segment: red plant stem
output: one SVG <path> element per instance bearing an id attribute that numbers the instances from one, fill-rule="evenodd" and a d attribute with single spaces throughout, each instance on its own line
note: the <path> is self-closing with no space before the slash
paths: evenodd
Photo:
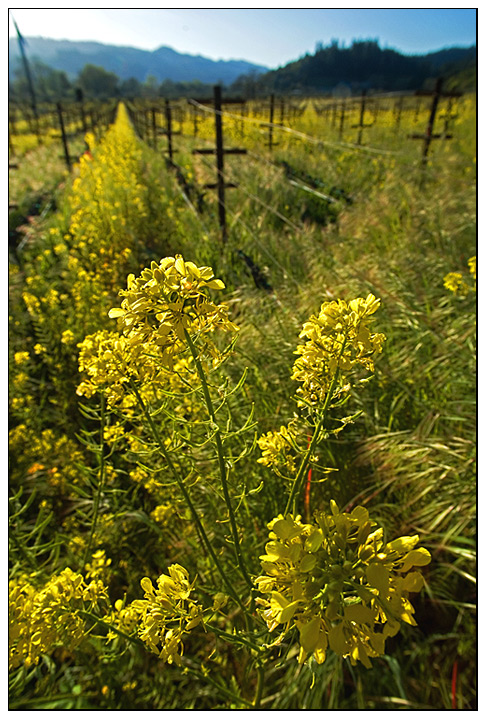
<path id="1" fill-rule="evenodd" d="M 452 709 L 457 709 L 456 696 L 457 673 L 458 667 L 458 663 L 456 659 L 453 665 L 451 685 L 452 701 Z"/>

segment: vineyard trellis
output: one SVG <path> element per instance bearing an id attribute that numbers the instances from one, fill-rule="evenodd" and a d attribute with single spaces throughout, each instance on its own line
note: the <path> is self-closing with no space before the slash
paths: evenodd
<path id="1" fill-rule="evenodd" d="M 59 212 L 24 222 L 23 239 L 11 257 L 14 492 L 11 501 L 15 565 L 12 597 L 18 634 L 13 636 L 15 707 L 45 702 L 54 687 L 57 701 L 78 707 L 182 707 L 295 708 L 356 707 L 467 707 L 474 702 L 470 686 L 472 657 L 466 638 L 472 613 L 471 440 L 462 430 L 471 427 L 470 398 L 473 279 L 454 271 L 466 256 L 472 278 L 470 165 L 461 143 L 436 145 L 425 167 L 414 143 L 403 146 L 420 97 L 347 98 L 345 142 L 338 136 L 342 99 L 274 100 L 274 120 L 288 120 L 270 123 L 270 102 L 233 105 L 216 96 L 201 103 L 147 99 L 120 105 L 115 124 L 66 172 L 90 126 L 88 106 L 63 106 L 44 116 L 53 157 L 63 145 L 65 192 Z M 341 607 L 332 605 L 341 567 L 334 565 L 322 591 L 333 593 L 304 615 L 299 588 L 276 584 L 274 550 L 306 549 L 291 570 L 312 580 L 310 602 L 316 603 L 314 557 L 326 527 L 351 522 L 365 538 L 370 504 L 388 541 L 401 526 L 401 547 L 408 549 L 420 527 L 435 561 L 425 573 L 425 591 L 414 602 L 418 624 L 384 647 L 368 604 L 376 593 L 392 594 L 380 569 L 367 570 L 357 583 L 379 583 L 373 592 Z M 363 383 L 349 396 L 358 413 L 324 426 L 325 413 L 308 429 L 305 425 L 317 406 L 312 393 L 294 410 L 296 377 L 290 378 L 289 360 L 305 352 L 311 322 L 326 348 L 326 308 L 356 319 L 357 311 L 375 312 L 379 294 L 385 299 L 376 324 L 391 338 L 377 368 L 378 383 Z M 62 596 L 73 578 L 80 593 L 62 607 L 67 622 L 54 623 L 51 599 Z M 14 178 L 49 146 L 24 154 L 14 134 Z M 354 141 L 363 101 L 363 124 L 374 118 L 364 145 Z M 358 622 L 376 645 L 350 645 Z M 276 475 L 269 464 L 281 438 L 284 458 Z M 78 654 L 75 633 L 64 633 L 75 619 L 85 634 Z M 28 134 L 35 124 L 14 116 L 15 130 Z M 388 127 L 385 143 L 376 142 L 382 111 Z M 318 528 L 314 523 L 324 503 L 333 510 Z M 265 547 L 268 577 L 255 575 Z M 417 574 L 400 579 L 415 591 L 420 581 Z M 21 668 L 26 649 L 39 667 Z M 34 560 L 26 572 L 20 553 L 24 548 Z M 167 340 L 175 335 L 175 358 L 167 356 Z M 51 548 L 44 520 L 57 528 Z M 234 331 L 241 326 L 238 343 L 218 333 Z M 231 161 L 233 142 L 247 157 Z M 454 194 L 444 179 L 450 178 L 459 167 Z M 156 638 L 151 618 L 167 625 Z M 303 453 L 293 478 L 293 452 Z M 170 599 L 163 589 L 176 587 L 181 596 Z M 394 681 L 402 689 L 400 699 L 390 696 Z M 438 618 L 443 609 L 450 614 L 444 630 Z M 78 361 L 84 378 L 75 394 Z M 177 605 L 185 617 L 166 614 Z M 435 683 L 422 682 L 429 667 Z M 29 504 L 31 487 L 41 494 Z M 212 301 L 224 289 L 222 306 Z M 318 318 L 315 298 L 324 301 Z M 417 182 L 427 176 L 427 193 Z M 455 114 L 449 98 L 446 118 Z M 404 605 L 406 623 L 413 609 Z M 437 629 L 436 639 L 422 629 Z"/>
<path id="2" fill-rule="evenodd" d="M 186 199 L 197 212 L 203 211 L 204 189 L 217 189 L 220 237 L 224 245 L 227 241 L 228 233 L 226 216 L 228 209 L 224 190 L 240 186 L 247 197 L 258 197 L 235 180 L 227 178 L 224 168 L 224 155 L 246 155 L 249 148 L 228 148 L 224 146 L 223 118 L 240 123 L 239 135 L 243 138 L 245 124 L 266 129 L 268 134 L 265 143 L 269 156 L 275 146 L 274 132 L 282 132 L 303 142 L 336 149 L 343 148 L 382 156 L 401 157 L 401 151 L 377 148 L 362 143 L 362 131 L 376 122 L 381 109 L 381 101 L 397 97 L 393 112 L 395 133 L 399 131 L 401 118 L 406 108 L 406 99 L 419 99 L 427 93 L 369 95 L 363 90 L 358 101 L 353 97 L 337 99 L 310 99 L 316 114 L 327 118 L 332 128 L 338 123 L 338 142 L 309 135 L 282 123 L 286 120 L 291 121 L 302 116 L 307 102 L 279 98 L 280 122 L 274 122 L 276 99 L 273 93 L 266 104 L 261 101 L 250 103 L 242 98 L 223 98 L 220 86 L 214 86 L 213 99 L 191 99 L 185 103 L 163 100 L 162 106 L 151 101 L 128 103 L 133 123 L 140 136 L 158 150 L 157 138 L 162 135 L 168 139 L 166 149 L 169 167 L 173 168 Z M 70 154 L 69 143 L 72 138 L 81 137 L 88 129 L 87 117 L 90 121 L 89 131 L 99 133 L 113 121 L 114 103 L 109 103 L 99 109 L 96 105 L 86 106 L 81 95 L 74 104 L 42 107 L 39 116 L 43 130 L 56 139 L 56 128 L 60 130 L 57 136 L 61 140 L 65 162 L 69 171 L 77 157 Z M 214 116 L 214 147 L 192 149 L 193 155 L 214 155 L 216 160 L 216 182 L 205 182 L 199 190 L 194 182 L 189 186 L 182 171 L 174 159 L 175 153 L 174 136 L 182 137 L 188 107 L 192 112 L 193 138 L 198 137 L 198 118 Z M 445 131 L 454 118 L 451 101 L 462 96 L 458 93 L 441 93 L 441 77 L 433 93 L 427 128 L 425 134 L 410 134 L 406 137 L 423 139 L 422 167 L 426 167 L 428 151 L 432 139 L 453 137 Z M 339 201 L 320 187 L 311 186 L 302 179 L 286 171 L 282 177 L 299 192 L 307 193 L 333 205 Z M 433 131 L 439 103 L 444 96 L 450 104 L 444 113 L 445 129 L 441 135 Z M 9 143 L 14 157 L 14 138 L 16 134 L 16 113 L 22 110 L 13 106 L 9 113 Z M 355 143 L 341 141 L 347 115 L 350 129 L 358 129 L 358 135 Z M 32 131 L 36 126 L 24 107 L 28 130 Z M 358 106 L 359 121 L 354 124 L 350 116 Z M 369 109 L 373 116 L 373 122 L 364 122 Z M 420 116 L 417 102 L 413 109 L 415 120 Z M 179 123 L 179 130 L 173 130 L 173 114 Z M 240 105 L 240 114 L 236 114 L 228 108 Z M 268 122 L 262 122 L 261 115 L 269 112 Z M 258 158 L 265 160 L 265 156 L 259 153 Z"/>
<path id="3" fill-rule="evenodd" d="M 449 140 L 453 138 L 452 134 L 447 132 L 448 126 L 446 122 L 443 133 L 434 133 L 434 127 L 440 98 L 445 97 L 451 99 L 455 97 L 461 97 L 461 93 L 457 92 L 450 92 L 446 93 L 442 92 L 443 78 L 438 78 L 433 92 L 421 91 L 416 92 L 419 95 L 432 95 L 432 102 L 427 127 L 424 134 L 412 134 L 410 137 L 414 139 L 420 139 L 424 140 L 422 158 L 423 165 L 426 165 L 429 151 L 432 140 L 437 139 L 444 139 Z M 449 117 L 451 118 L 451 113 Z"/>

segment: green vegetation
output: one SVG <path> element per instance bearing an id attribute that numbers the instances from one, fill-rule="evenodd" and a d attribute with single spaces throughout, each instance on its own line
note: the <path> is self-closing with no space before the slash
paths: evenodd
<path id="1" fill-rule="evenodd" d="M 136 137 L 123 107 L 104 137 L 86 136 L 90 148 L 57 193 L 57 208 L 30 225 L 28 239 L 10 257 L 10 709 L 476 709 L 476 421 L 475 348 L 476 297 L 475 98 L 467 95 L 449 109 L 454 139 L 434 141 L 426 166 L 421 161 L 421 145 L 407 136 L 425 127 L 429 109 L 412 98 L 401 109 L 384 97 L 357 145 L 357 105 L 349 105 L 342 134 L 331 107 L 287 107 L 284 126 L 275 126 L 272 153 L 268 149 L 268 106 L 253 104 L 244 118 L 232 110 L 223 116 L 226 146 L 246 146 L 247 156 L 225 157 L 226 200 L 228 240 L 222 245 L 216 192 L 214 157 L 193 154 L 194 148 L 214 146 L 214 119 L 210 109 L 198 107 L 196 116 L 181 105 L 172 168 L 158 151 Z"/>
<path id="2" fill-rule="evenodd" d="M 222 83 L 228 95 L 242 95 L 246 98 L 266 97 L 269 93 L 311 95 L 329 94 L 346 86 L 349 92 L 364 89 L 371 91 L 412 91 L 420 89 L 436 77 L 443 76 L 453 90 L 472 92 L 476 90 L 477 47 L 447 49 L 425 55 L 407 56 L 393 50 L 380 48 L 376 40 L 354 41 L 349 47 L 339 46 L 338 41 L 333 41 L 328 48 L 319 43 L 314 54 L 308 54 L 273 71 L 242 61 L 212 61 L 206 58 L 181 55 L 170 48 L 162 47 L 153 52 L 127 48 L 115 48 L 98 43 L 79 43 L 30 37 L 28 46 L 32 64 L 31 73 L 41 102 L 73 97 L 76 89 L 82 88 L 88 99 L 152 97 L 178 98 L 211 96 L 212 84 Z M 13 71 L 9 86 L 11 101 L 24 102 L 30 100 L 24 71 L 19 63 L 16 41 L 11 40 L 11 65 Z M 85 65 L 81 67 L 80 58 L 85 59 Z"/>

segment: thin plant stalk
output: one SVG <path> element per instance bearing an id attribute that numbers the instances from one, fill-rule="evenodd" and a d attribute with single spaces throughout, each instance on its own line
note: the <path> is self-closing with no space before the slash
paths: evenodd
<path id="1" fill-rule="evenodd" d="M 101 392 L 100 419 L 99 461 L 99 474 L 97 491 L 95 496 L 93 516 L 89 538 L 84 555 L 83 566 L 86 564 L 91 547 L 98 519 L 100 500 L 105 478 L 105 466 L 104 443 L 105 419 L 105 394 Z"/>
<path id="2" fill-rule="evenodd" d="M 137 388 L 131 379 L 129 381 L 132 389 L 151 429 L 152 433 L 161 453 L 166 461 L 173 476 L 188 506 L 205 545 L 215 565 L 227 588 L 229 594 L 239 606 L 246 618 L 247 612 L 221 565 L 201 522 L 197 511 L 192 502 L 189 494 L 160 438 L 158 431 L 148 410 Z"/>
<path id="3" fill-rule="evenodd" d="M 263 665 L 258 665 L 257 670 L 257 684 L 253 704 L 253 709 L 259 709 L 262 697 L 264 686 L 265 673 L 265 669 Z"/>
<path id="4" fill-rule="evenodd" d="M 197 351 L 188 332 L 185 330 L 185 338 L 195 363 L 202 387 L 203 393 L 214 432 L 215 443 L 217 451 L 219 468 L 222 488 L 225 501 L 228 511 L 237 562 L 242 575 L 249 588 L 254 588 L 246 568 L 244 559 L 241 548 L 238 530 L 228 488 L 227 477 L 227 471 L 224 454 L 223 443 L 208 385 Z"/>
<path id="5" fill-rule="evenodd" d="M 321 410 L 310 442 L 305 456 L 302 461 L 297 474 L 292 485 L 284 513 L 286 516 L 290 511 L 292 505 L 293 507 L 293 513 L 296 514 L 296 503 L 297 495 L 300 490 L 303 483 L 306 471 L 311 457 L 319 440 L 328 408 L 329 408 L 337 382 L 339 369 L 338 363 L 334 375 L 326 396 L 324 404 Z M 345 337 L 338 359 L 339 361 L 345 347 L 346 339 Z"/>

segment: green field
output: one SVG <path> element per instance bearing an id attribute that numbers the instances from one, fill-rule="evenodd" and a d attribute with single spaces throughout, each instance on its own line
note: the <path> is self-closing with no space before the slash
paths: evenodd
<path id="1" fill-rule="evenodd" d="M 468 96 L 440 102 L 428 158 L 423 158 L 423 141 L 409 136 L 427 131 L 431 98 L 372 97 L 361 117 L 360 98 L 335 102 L 301 98 L 276 104 L 271 138 L 268 101 L 222 107 L 224 147 L 246 149 L 246 154 L 225 154 L 225 229 L 216 189 L 215 156 L 192 151 L 215 148 L 215 115 L 211 105 L 172 103 L 173 163 L 167 163 L 167 139 L 165 107 L 141 101 L 121 105 L 108 131 L 76 136 L 70 148 L 81 160 L 67 173 L 60 142 L 46 126 L 40 146 L 18 122 L 18 136 L 12 136 L 9 241 L 9 393 L 10 709 L 266 709 L 476 709 L 476 97 Z"/>

